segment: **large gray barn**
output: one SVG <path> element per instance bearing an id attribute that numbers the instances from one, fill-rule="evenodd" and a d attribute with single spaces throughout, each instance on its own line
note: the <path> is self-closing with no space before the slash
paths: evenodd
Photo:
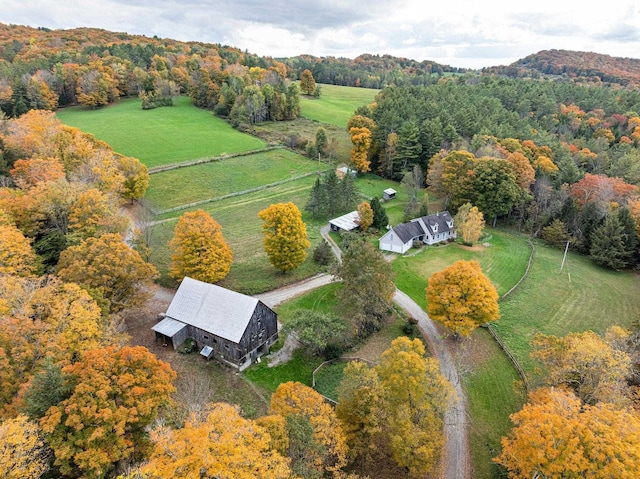
<path id="1" fill-rule="evenodd" d="M 187 339 L 194 340 L 203 356 L 220 360 L 241 370 L 245 369 L 260 356 L 268 351 L 270 347 L 278 338 L 276 313 L 259 300 L 212 284 L 185 277 L 178 289 L 163 319 L 151 328 L 156 332 L 156 339 L 169 343 L 176 349 Z"/>

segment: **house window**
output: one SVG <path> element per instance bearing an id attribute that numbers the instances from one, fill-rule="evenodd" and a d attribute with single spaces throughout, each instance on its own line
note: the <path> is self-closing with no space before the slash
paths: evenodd
<path id="1" fill-rule="evenodd" d="M 209 338 L 209 336 L 207 335 L 203 335 L 203 338 L 206 340 L 210 339 Z"/>

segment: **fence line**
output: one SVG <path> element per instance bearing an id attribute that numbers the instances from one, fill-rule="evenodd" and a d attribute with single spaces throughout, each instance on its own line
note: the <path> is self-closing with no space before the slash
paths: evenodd
<path id="1" fill-rule="evenodd" d="M 248 156 L 277 149 L 289 149 L 282 145 L 273 145 L 257 150 L 252 150 L 218 156 L 202 158 L 183 162 L 149 168 L 149 175 L 166 171 L 198 165 L 237 157 Z"/>
<path id="2" fill-rule="evenodd" d="M 527 393 L 530 389 L 529 382 L 523 369 L 517 360 L 501 340 L 491 325 L 487 322 L 486 326 L 490 333 L 515 367 L 524 383 Z M 499 298 L 499 301 L 501 301 L 513 292 L 524 280 L 528 276 L 535 253 L 535 247 L 531 240 L 527 239 L 527 243 L 531 249 L 530 257 L 525 272 L 516 284 L 512 288 Z"/>

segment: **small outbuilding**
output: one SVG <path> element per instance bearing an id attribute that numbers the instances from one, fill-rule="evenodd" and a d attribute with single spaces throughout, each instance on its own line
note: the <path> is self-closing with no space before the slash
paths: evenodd
<path id="1" fill-rule="evenodd" d="M 201 354 L 208 359 L 214 358 L 243 371 L 262 355 L 268 352 L 269 348 L 278 338 L 277 323 L 277 314 L 258 299 L 185 276 L 163 318 L 152 329 L 156 335 L 156 339 L 172 345 L 175 350 L 188 339 L 194 340 Z"/>
<path id="2" fill-rule="evenodd" d="M 338 232 L 344 231 L 348 232 L 357 229 L 360 225 L 360 218 L 358 213 L 355 209 L 354 211 L 333 219 L 329 220 L 329 223 L 331 231 Z"/>
<path id="3" fill-rule="evenodd" d="M 338 167 L 335 172 L 337 177 L 341 179 L 347 174 L 353 176 L 351 177 L 355 177 L 357 173 L 357 171 L 346 166 L 341 166 L 343 167 Z"/>
<path id="4" fill-rule="evenodd" d="M 388 188 L 383 191 L 383 199 L 386 201 L 390 200 L 394 198 L 395 198 L 397 191 L 392 188 Z"/>

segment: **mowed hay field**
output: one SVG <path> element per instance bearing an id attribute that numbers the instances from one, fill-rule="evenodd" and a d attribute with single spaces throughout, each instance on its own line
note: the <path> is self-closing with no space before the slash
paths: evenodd
<path id="1" fill-rule="evenodd" d="M 145 198 L 155 210 L 162 210 L 206 199 L 219 197 L 280 182 L 285 182 L 291 179 L 318 172 L 318 163 L 283 148 L 223 159 L 218 161 L 165 171 L 152 174 L 150 185 Z M 322 169 L 326 170 L 326 164 L 321 164 Z"/>
<path id="2" fill-rule="evenodd" d="M 142 111 L 140 99 L 124 99 L 106 107 L 91 110 L 84 107 L 76 107 L 61 109 L 56 113 L 62 122 L 80 129 L 109 144 L 116 152 L 137 158 L 150 168 L 157 166 L 182 162 L 195 159 L 219 156 L 225 153 L 234 153 L 265 148 L 265 143 L 260 139 L 237 131 L 223 120 L 214 116 L 212 112 L 192 106 L 189 97 L 174 98 L 174 106 Z"/>
<path id="3" fill-rule="evenodd" d="M 301 95 L 301 115 L 305 118 L 328 124 L 342 127 L 346 127 L 348 121 L 358 107 L 369 105 L 373 101 L 380 90 L 363 88 L 332 85 L 326 84 L 318 84 L 321 90 L 321 94 L 319 98 L 311 97 L 305 95 Z"/>
<path id="4" fill-rule="evenodd" d="M 610 326 L 617 325 L 629 328 L 640 318 L 640 276 L 636 272 L 626 271 L 617 272 L 600 267 L 584 256 L 569 253 L 561 274 L 563 251 L 549 247 L 542 243 L 537 243 L 534 261 L 529 275 L 517 289 L 500 304 L 502 319 L 493 327 L 523 367 L 533 385 L 539 384 L 540 377 L 536 375 L 535 364 L 529 359 L 530 343 L 536 333 L 564 336 L 569 333 L 590 330 L 601 334 Z"/>

